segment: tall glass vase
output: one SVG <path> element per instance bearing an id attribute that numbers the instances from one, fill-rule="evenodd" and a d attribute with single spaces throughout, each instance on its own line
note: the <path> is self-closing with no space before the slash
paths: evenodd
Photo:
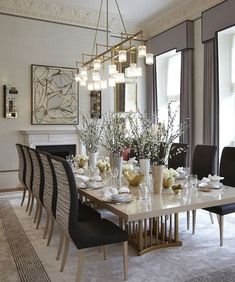
<path id="1" fill-rule="evenodd" d="M 95 168 L 96 167 L 98 152 L 88 152 L 89 164 L 89 165 L 91 168 Z"/>
<path id="2" fill-rule="evenodd" d="M 158 165 L 160 166 L 153 165 L 152 168 L 153 184 L 153 189 L 155 194 L 161 194 L 162 190 L 163 183 L 164 169 L 165 167 L 162 165 Z"/>
<path id="3" fill-rule="evenodd" d="M 120 157 L 113 156 L 113 169 L 117 168 L 118 172 L 118 177 L 117 177 L 119 181 L 121 178 L 122 171 L 122 167 L 123 157 L 122 156 Z"/>
<path id="4" fill-rule="evenodd" d="M 140 168 L 140 172 L 145 176 L 145 180 L 149 177 L 150 165 L 150 159 L 139 159 Z"/>

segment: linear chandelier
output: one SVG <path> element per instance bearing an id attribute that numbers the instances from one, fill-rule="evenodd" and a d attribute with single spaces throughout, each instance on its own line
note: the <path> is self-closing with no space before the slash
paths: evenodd
<path id="1" fill-rule="evenodd" d="M 121 34 L 120 38 L 121 38 L 120 42 L 110 46 L 109 41 L 109 25 L 108 0 L 106 0 L 106 44 L 101 44 L 97 43 L 97 35 L 99 27 L 103 3 L 103 0 L 101 0 L 98 19 L 94 38 L 92 54 L 82 53 L 82 61 L 76 62 L 77 68 L 77 73 L 75 76 L 75 80 L 82 86 L 87 87 L 89 91 L 96 90 L 105 89 L 108 87 L 115 87 L 116 84 L 123 83 L 129 78 L 137 78 L 142 76 L 142 68 L 138 65 L 139 59 L 144 58 L 147 65 L 153 64 L 153 53 L 147 53 L 146 47 L 143 40 L 143 31 L 140 31 L 134 34 L 127 33 L 127 31 L 123 20 L 117 0 L 115 1 L 122 24 L 124 30 Z M 103 48 L 101 52 L 99 51 Z"/>

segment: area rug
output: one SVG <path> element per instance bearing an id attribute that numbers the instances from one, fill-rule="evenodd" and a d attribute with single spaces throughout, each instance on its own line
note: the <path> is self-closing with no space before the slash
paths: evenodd
<path id="1" fill-rule="evenodd" d="M 219 247 L 219 233 L 217 221 L 211 225 L 209 214 L 203 210 L 198 210 L 197 215 L 196 234 L 192 235 L 191 230 L 186 230 L 186 213 L 180 213 L 180 237 L 183 243 L 183 247 L 178 247 L 156 250 L 141 256 L 137 256 L 135 250 L 129 246 L 129 282 L 201 282 L 226 282 L 235 281 L 234 269 L 235 255 L 235 246 L 234 242 L 235 234 L 235 213 L 225 217 L 224 247 Z M 25 206 L 20 207 L 21 194 L 19 193 L 14 197 L 0 196 L 0 281 L 8 282 L 29 281 L 37 281 L 70 282 L 75 281 L 77 266 L 77 252 L 75 247 L 71 244 L 67 261 L 64 272 L 59 271 L 61 261 L 55 260 L 59 238 L 59 231 L 56 226 L 50 246 L 46 248 L 46 241 L 43 237 L 45 222 L 45 215 L 43 215 L 42 222 L 37 231 L 33 222 L 33 215 L 29 216 L 25 211 Z M 93 248 L 85 250 L 84 264 L 82 278 L 82 282 L 119 282 L 123 280 L 123 271 L 122 248 L 120 244 L 117 244 L 108 246 L 108 257 L 106 261 L 102 260 L 103 255 L 99 248 Z M 112 214 L 102 211 L 102 216 L 112 220 L 117 220 Z"/>
<path id="2" fill-rule="evenodd" d="M 0 200 L 0 218 L 11 252 L 13 258 L 18 271 L 19 276 L 21 281 L 51 281 L 46 272 L 38 256 L 26 234 L 13 209 L 9 201 L 5 199 L 6 200 Z"/>

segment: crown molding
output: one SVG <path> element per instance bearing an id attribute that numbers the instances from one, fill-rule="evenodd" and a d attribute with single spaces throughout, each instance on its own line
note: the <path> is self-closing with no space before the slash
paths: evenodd
<path id="1" fill-rule="evenodd" d="M 144 30 L 145 34 L 148 38 L 152 37 L 177 25 L 178 24 L 183 22 L 187 20 L 194 20 L 200 17 L 202 12 L 220 3 L 226 1 L 224 0 L 186 0 L 186 1 L 180 4 L 176 7 L 158 17 L 149 23 L 145 24 L 145 28 Z"/>
<path id="2" fill-rule="evenodd" d="M 66 5 L 62 3 L 45 0 L 0 0 L 0 13 L 19 16 L 27 18 L 36 19 L 72 25 L 89 28 L 96 28 L 99 11 L 94 9 L 81 8 L 77 6 L 71 5 Z M 115 33 L 123 31 L 122 24 L 121 20 L 118 14 L 109 13 L 109 30 Z M 100 21 L 99 29 L 106 30 L 106 12 L 102 11 Z M 131 28 L 134 32 L 135 26 L 132 22 L 127 22 L 126 26 Z M 125 19 L 125 16 L 122 17 Z"/>

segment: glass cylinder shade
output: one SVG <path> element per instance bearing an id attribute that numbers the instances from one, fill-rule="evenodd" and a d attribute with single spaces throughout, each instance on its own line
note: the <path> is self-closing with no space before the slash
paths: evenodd
<path id="1" fill-rule="evenodd" d="M 116 83 L 124 83 L 125 82 L 125 78 L 124 73 L 118 73 L 115 75 L 115 79 Z"/>
<path id="2" fill-rule="evenodd" d="M 153 56 L 153 54 L 152 53 L 148 53 L 147 52 L 145 61 L 147 65 L 151 65 L 154 63 L 153 59 L 154 61 Z"/>
<path id="3" fill-rule="evenodd" d="M 111 64 L 110 66 L 109 64 L 109 74 L 111 74 L 111 75 L 116 73 L 117 69 L 115 64 Z"/>
<path id="4" fill-rule="evenodd" d="M 81 77 L 80 74 L 75 74 L 74 78 L 76 82 L 80 82 L 81 81 Z"/>
<path id="5" fill-rule="evenodd" d="M 86 67 L 82 67 L 80 71 L 81 76 L 87 77 L 88 76 L 87 69 Z"/>
<path id="6" fill-rule="evenodd" d="M 139 46 L 138 47 L 138 57 L 141 58 L 146 56 L 146 46 L 145 45 L 141 45 Z"/>
<path id="7" fill-rule="evenodd" d="M 92 72 L 92 80 L 95 81 L 100 81 L 101 80 L 100 77 L 100 73 L 98 72 Z"/>
<path id="8" fill-rule="evenodd" d="M 120 50 L 119 53 L 118 58 L 119 62 L 126 62 L 127 61 L 127 57 L 126 52 L 125 50 Z"/>
<path id="9" fill-rule="evenodd" d="M 114 87 L 116 84 L 115 78 L 111 77 L 110 79 L 109 77 L 109 85 L 110 87 Z"/>
<path id="10" fill-rule="evenodd" d="M 94 89 L 94 87 L 93 82 L 89 82 L 88 85 L 88 89 L 89 91 L 93 91 Z"/>
<path id="11" fill-rule="evenodd" d="M 94 81 L 93 86 L 94 84 L 94 90 L 100 90 L 101 89 L 101 85 L 100 81 Z"/>
<path id="12" fill-rule="evenodd" d="M 101 80 L 101 89 L 106 89 L 107 87 L 107 80 Z"/>
<path id="13" fill-rule="evenodd" d="M 97 59 L 93 61 L 93 66 L 94 70 L 100 70 L 101 68 L 101 61 L 98 59 Z"/>
<path id="14" fill-rule="evenodd" d="M 85 80 L 81 80 L 80 85 L 81 86 L 86 86 L 86 81 Z"/>

